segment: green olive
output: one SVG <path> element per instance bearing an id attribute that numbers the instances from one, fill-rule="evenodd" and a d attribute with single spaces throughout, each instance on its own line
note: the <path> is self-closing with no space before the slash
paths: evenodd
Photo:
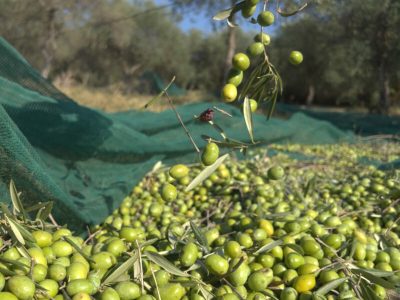
<path id="1" fill-rule="evenodd" d="M 217 144 L 213 143 L 208 143 L 204 149 L 201 158 L 202 162 L 205 166 L 209 166 L 213 164 L 218 159 L 219 155 L 219 148 Z"/>

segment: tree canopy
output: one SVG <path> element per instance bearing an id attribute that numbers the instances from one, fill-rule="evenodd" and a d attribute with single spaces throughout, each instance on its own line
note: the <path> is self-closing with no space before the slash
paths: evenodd
<path id="1" fill-rule="evenodd" d="M 167 81 L 175 74 L 178 84 L 187 89 L 201 89 L 218 93 L 223 79 L 230 47 L 234 47 L 238 51 L 244 51 L 256 32 L 245 32 L 236 27 L 234 44 L 230 44 L 232 32 L 225 26 L 216 26 L 214 31 L 208 34 L 200 30 L 185 31 L 180 28 L 178 22 L 185 13 L 201 10 L 210 16 L 236 2 L 231 0 L 217 1 L 171 0 L 170 4 L 159 6 L 151 1 L 105 0 L 94 1 L 86 0 L 63 1 L 59 0 L 0 0 L 1 35 L 17 48 L 32 64 L 51 80 L 63 80 L 70 79 L 77 83 L 92 86 L 120 85 L 126 92 L 142 92 L 139 79 L 147 71 L 155 72 Z M 295 17 L 286 19 L 278 16 L 278 26 L 270 31 L 272 41 L 268 50 L 271 58 L 283 77 L 285 89 L 282 101 L 304 104 L 335 105 L 361 105 L 386 114 L 392 104 L 400 103 L 400 87 L 399 58 L 400 54 L 400 2 L 395 0 L 325 0 L 315 1 Z M 301 50 L 304 55 L 304 64 L 295 68 L 288 63 L 288 53 L 292 50 Z M 283 1 L 282 7 L 290 11 L 302 1 Z"/>

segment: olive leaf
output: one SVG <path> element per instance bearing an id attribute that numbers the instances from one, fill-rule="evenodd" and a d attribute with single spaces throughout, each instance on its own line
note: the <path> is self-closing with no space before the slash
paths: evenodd
<path id="1" fill-rule="evenodd" d="M 16 275 L 16 273 L 7 269 L 0 267 L 0 273 L 1 273 L 6 276 L 12 276 Z"/>
<path id="2" fill-rule="evenodd" d="M 28 213 L 39 210 L 40 209 L 46 207 L 46 204 L 47 206 L 49 202 L 43 202 L 45 203 L 40 202 L 36 204 L 27 208 L 25 208 L 25 211 Z"/>
<path id="3" fill-rule="evenodd" d="M 304 197 L 307 197 L 308 196 L 310 191 L 313 190 L 314 190 L 316 179 L 315 175 L 314 177 L 313 177 L 307 182 L 304 192 Z"/>
<path id="4" fill-rule="evenodd" d="M 133 256 L 132 256 L 123 263 L 120 265 L 115 267 L 110 274 L 106 277 L 105 278 L 102 284 L 104 285 L 116 282 L 129 268 L 133 266 L 133 265 L 138 259 L 138 253 L 136 250 Z"/>
<path id="5" fill-rule="evenodd" d="M 26 258 L 31 259 L 31 257 L 27 250 L 24 246 L 17 246 L 16 248 L 21 255 L 22 256 Z"/>
<path id="6" fill-rule="evenodd" d="M 274 247 L 279 246 L 283 244 L 283 242 L 282 240 L 278 240 L 269 243 L 261 247 L 253 253 L 255 254 L 253 255 L 257 255 L 261 253 L 267 252 L 274 248 Z"/>
<path id="7" fill-rule="evenodd" d="M 301 246 L 300 246 L 296 244 L 286 244 L 284 245 L 290 248 L 296 252 L 302 255 L 304 255 L 304 251 Z"/>
<path id="8" fill-rule="evenodd" d="M 43 221 L 47 220 L 47 219 L 51 213 L 53 206 L 53 202 L 46 202 L 46 205 L 39 209 L 37 214 L 36 219 L 39 219 Z"/>
<path id="9" fill-rule="evenodd" d="M 234 22 L 234 19 L 232 14 L 227 20 L 227 23 L 229 27 L 234 28 L 239 26 L 238 24 Z"/>
<path id="10" fill-rule="evenodd" d="M 234 14 L 241 10 L 245 3 L 245 1 L 241 1 L 232 7 L 228 9 L 223 10 L 217 13 L 217 14 L 213 16 L 213 20 L 220 21 L 225 20 L 232 17 Z"/>
<path id="11" fill-rule="evenodd" d="M 63 235 L 62 239 L 69 243 L 75 250 L 87 260 L 90 262 L 93 262 L 93 259 L 82 251 L 80 247 L 73 242 L 74 241 L 69 238 L 70 237 L 64 236 Z"/>
<path id="12" fill-rule="evenodd" d="M 211 165 L 205 168 L 192 180 L 190 184 L 186 187 L 185 192 L 187 192 L 193 189 L 206 179 L 212 174 L 213 174 L 216 169 L 224 162 L 227 157 L 229 157 L 229 154 L 225 154 L 217 159 L 214 164 Z"/>
<path id="13" fill-rule="evenodd" d="M 315 292 L 313 293 L 312 294 L 312 299 L 315 300 L 327 300 L 327 298 L 323 295 L 319 294 Z"/>
<path id="14" fill-rule="evenodd" d="M 395 289 L 396 287 L 396 285 L 386 280 L 381 277 L 379 277 L 368 270 L 360 268 L 355 268 L 357 269 L 352 269 L 352 272 L 356 274 L 361 275 L 371 282 L 375 284 L 380 285 L 385 288 L 388 289 Z"/>
<path id="15" fill-rule="evenodd" d="M 13 180 L 11 180 L 9 186 L 10 194 L 12 202 L 14 208 L 17 212 L 22 214 L 24 221 L 26 218 L 26 213 L 23 206 L 18 194 L 18 193 Z"/>
<path id="16" fill-rule="evenodd" d="M 227 140 L 221 141 L 217 140 L 212 138 L 212 137 L 203 134 L 201 137 L 204 140 L 208 142 L 212 142 L 215 143 L 220 146 L 225 147 L 242 149 L 246 149 L 247 147 L 251 145 L 251 144 L 244 143 L 240 141 L 234 139 L 228 138 L 225 139 Z"/>
<path id="17" fill-rule="evenodd" d="M 171 274 L 178 276 L 185 277 L 189 277 L 189 274 L 186 273 L 182 271 L 164 257 L 157 253 L 153 252 L 145 251 L 144 253 L 149 260 L 158 265 Z"/>
<path id="18" fill-rule="evenodd" d="M 201 246 L 205 249 L 207 253 L 209 252 L 209 248 L 208 245 L 207 240 L 204 235 L 198 227 L 191 221 L 190 222 L 190 226 L 193 232 L 196 239 Z"/>
<path id="19" fill-rule="evenodd" d="M 199 284 L 198 288 L 201 293 L 206 300 L 210 300 L 213 299 L 213 295 L 208 291 L 205 289 L 203 285 Z"/>
<path id="20" fill-rule="evenodd" d="M 24 225 L 22 225 L 19 223 L 12 220 L 11 220 L 17 228 L 18 230 L 21 234 L 24 239 L 32 243 L 35 243 L 36 241 L 29 230 L 26 229 Z"/>
<path id="21" fill-rule="evenodd" d="M 146 109 L 151 105 L 162 97 L 168 90 L 172 84 L 175 80 L 176 77 L 174 76 L 169 83 L 158 95 L 153 98 L 148 102 L 144 105 L 143 109 Z"/>
<path id="22" fill-rule="evenodd" d="M 19 261 L 18 260 L 3 258 L 5 257 L 0 257 L 0 262 L 3 263 L 11 265 L 17 267 L 22 268 L 26 268 L 27 266 Z"/>
<path id="23" fill-rule="evenodd" d="M 247 97 L 245 97 L 243 105 L 243 112 L 244 118 L 249 135 L 253 144 L 254 144 L 253 127 L 253 121 L 250 103 L 250 99 Z"/>
<path id="24" fill-rule="evenodd" d="M 381 299 L 381 298 L 377 296 L 375 292 L 366 284 L 365 285 L 365 281 L 361 283 L 359 287 L 360 287 L 362 298 L 364 300 L 377 300 Z"/>
<path id="25" fill-rule="evenodd" d="M 155 172 L 161 168 L 163 166 L 162 161 L 157 161 L 157 162 L 153 167 L 151 171 L 151 173 Z"/>
<path id="26" fill-rule="evenodd" d="M 279 14 L 283 17 L 289 17 L 295 15 L 305 9 L 308 5 L 308 3 L 307 2 L 300 7 L 293 11 L 289 12 L 284 12 L 280 7 L 280 1 L 278 0 L 277 3 L 277 9 L 276 9 Z"/>
<path id="27" fill-rule="evenodd" d="M 5 217 L 7 221 L 10 226 L 13 236 L 15 237 L 17 241 L 23 245 L 25 245 L 25 241 L 21 233 L 18 229 L 15 222 L 10 219 L 6 214 Z"/>
<path id="28" fill-rule="evenodd" d="M 15 217 L 10 211 L 6 205 L 2 202 L 0 202 L 0 208 L 4 215 L 7 216 L 12 219 L 15 219 Z"/>
<path id="29" fill-rule="evenodd" d="M 384 271 L 376 269 L 367 269 L 356 267 L 351 269 L 353 270 L 352 271 L 358 270 L 358 272 L 366 272 L 374 276 L 379 277 L 389 277 L 395 275 L 395 272 L 389 271 Z M 352 266 L 354 266 L 353 264 Z"/>
<path id="30" fill-rule="evenodd" d="M 279 300 L 279 298 L 278 298 L 273 294 L 267 291 L 263 291 L 261 292 L 270 298 L 274 300 Z"/>
<path id="31" fill-rule="evenodd" d="M 322 286 L 316 291 L 316 294 L 324 295 L 340 286 L 343 283 L 348 279 L 346 278 L 340 278 L 333 280 Z"/>
<path id="32" fill-rule="evenodd" d="M 215 15 L 213 16 L 213 20 L 220 21 L 227 19 L 228 19 L 232 12 L 233 11 L 233 7 L 231 7 L 231 8 L 223 10 L 219 12 Z"/>

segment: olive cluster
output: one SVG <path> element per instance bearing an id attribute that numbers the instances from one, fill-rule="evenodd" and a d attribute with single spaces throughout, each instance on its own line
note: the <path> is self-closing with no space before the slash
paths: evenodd
<path id="1" fill-rule="evenodd" d="M 222 97 L 225 102 L 232 102 L 236 100 L 238 96 L 238 87 L 242 82 L 244 78 L 244 72 L 250 68 L 251 64 L 251 60 L 262 63 L 262 61 L 268 60 L 266 52 L 266 47 L 271 43 L 271 37 L 267 34 L 263 32 L 265 28 L 274 24 L 275 20 L 275 16 L 273 12 L 264 10 L 258 14 L 256 21 L 258 25 L 262 28 L 261 32 L 254 37 L 253 43 L 248 46 L 246 53 L 242 53 L 240 52 L 235 54 L 232 60 L 232 69 L 229 71 L 227 81 L 222 90 Z M 241 10 L 242 16 L 245 18 L 251 18 L 255 12 L 260 1 L 258 0 L 247 0 L 242 3 Z M 289 62 L 294 65 L 300 64 L 303 60 L 303 56 L 301 52 L 297 51 L 292 51 L 289 56 Z M 250 99 L 250 105 L 252 113 L 256 111 L 258 107 L 258 101 L 262 99 Z"/>

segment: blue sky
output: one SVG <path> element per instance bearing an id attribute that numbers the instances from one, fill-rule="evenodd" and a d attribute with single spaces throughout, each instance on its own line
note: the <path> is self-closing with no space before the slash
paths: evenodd
<path id="1" fill-rule="evenodd" d="M 199 13 L 193 13 L 187 12 L 183 18 L 179 25 L 184 31 L 188 31 L 192 29 L 199 29 L 205 32 L 210 32 L 214 29 L 212 23 L 217 21 L 212 21 L 212 15 L 209 15 L 202 11 Z M 242 22 L 240 25 L 243 30 L 254 30 L 252 31 L 259 30 L 257 26 L 248 22 Z M 153 0 L 158 5 L 163 5 L 171 3 L 169 0 Z M 217 1 L 219 0 L 214 0 Z"/>

